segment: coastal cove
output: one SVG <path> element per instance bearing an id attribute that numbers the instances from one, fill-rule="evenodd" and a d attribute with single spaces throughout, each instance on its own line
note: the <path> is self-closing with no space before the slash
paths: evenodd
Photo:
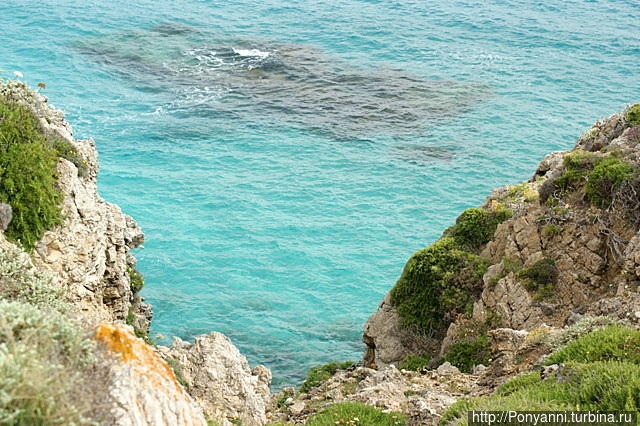
<path id="1" fill-rule="evenodd" d="M 0 7 L 4 19 L 0 47 L 0 69 L 21 71 L 33 88 L 45 81 L 44 92 L 73 124 L 76 138 L 95 137 L 100 159 L 99 193 L 135 218 L 147 237 L 143 248 L 135 251 L 147 284 L 141 295 L 154 306 L 153 334 L 186 339 L 215 330 L 227 335 L 253 365 L 261 362 L 273 371 L 275 389 L 300 382 L 309 366 L 362 357 L 362 325 L 399 276 L 409 255 L 435 241 L 465 208 L 479 205 L 494 187 L 527 180 L 542 157 L 552 151 L 569 149 L 588 125 L 640 98 L 640 39 L 640 6 L 604 0 L 596 9 L 586 0 L 551 7 L 522 1 L 494 1 L 479 7 L 471 2 L 404 5 L 357 1 L 323 5 L 304 0 L 283 8 L 275 2 L 214 3 L 182 0 L 168 4 L 136 0 L 135 15 L 130 2 L 112 2 L 108 8 L 98 2 L 21 0 Z M 608 21 L 607 28 L 584 24 Z"/>

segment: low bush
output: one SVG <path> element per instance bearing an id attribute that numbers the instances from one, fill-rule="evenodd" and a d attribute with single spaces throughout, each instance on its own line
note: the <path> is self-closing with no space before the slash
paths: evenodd
<path id="1" fill-rule="evenodd" d="M 88 174 L 88 166 L 86 160 L 83 159 L 77 150 L 70 141 L 56 136 L 51 136 L 48 138 L 51 145 L 55 151 L 58 157 L 64 158 L 74 164 L 78 171 L 78 175 L 85 178 Z"/>
<path id="2" fill-rule="evenodd" d="M 493 236 L 498 225 L 510 217 L 513 213 L 509 210 L 504 208 L 493 211 L 487 210 L 480 208 L 471 208 L 466 210 L 457 218 L 456 223 L 453 227 L 449 228 L 445 234 L 454 238 L 457 244 L 466 249 L 473 251 L 478 249 L 483 245 L 489 242 Z"/>
<path id="3" fill-rule="evenodd" d="M 411 354 L 405 357 L 401 362 L 398 367 L 405 370 L 412 371 L 419 371 L 428 366 L 432 358 L 428 355 L 422 356 Z"/>
<path id="4" fill-rule="evenodd" d="M 629 126 L 640 126 L 640 102 L 631 106 L 625 111 L 624 116 Z"/>
<path id="5" fill-rule="evenodd" d="M 578 338 L 552 353 L 545 361 L 547 365 L 564 363 L 565 365 L 543 380 L 539 371 L 528 372 L 511 379 L 499 387 L 494 395 L 458 401 L 449 408 L 443 417 L 441 424 L 466 424 L 466 415 L 468 410 L 525 410 L 529 411 L 546 410 L 637 411 L 640 407 L 640 331 L 628 328 L 616 324 L 594 330 Z M 575 328 L 575 332 L 580 333 L 608 321 L 600 319 L 592 319 Z"/>
<path id="6" fill-rule="evenodd" d="M 554 187 L 562 191 L 565 191 L 571 189 L 575 189 L 580 186 L 586 181 L 589 171 L 593 169 L 599 160 L 599 157 L 595 154 L 583 151 L 575 151 L 568 154 L 564 157 L 563 164 L 565 169 L 562 175 L 553 181 Z"/>
<path id="7" fill-rule="evenodd" d="M 625 326 L 629 324 L 625 321 L 605 316 L 600 316 L 596 317 L 587 317 L 580 320 L 574 324 L 561 330 L 561 332 L 557 334 L 553 334 L 544 342 L 554 351 L 555 351 L 573 341 L 596 330 L 612 325 Z"/>
<path id="8" fill-rule="evenodd" d="M 466 338 L 451 345 L 442 360 L 448 362 L 457 367 L 463 372 L 467 373 L 471 373 L 473 367 L 480 364 L 487 365 L 491 362 L 492 355 L 487 335 L 483 334 L 478 336 Z"/>
<path id="9" fill-rule="evenodd" d="M 632 329 L 619 325 L 610 325 L 605 327 L 591 332 L 573 341 L 550 355 L 545 362 L 547 365 L 572 361 L 584 362 L 607 361 L 615 360 L 638 364 L 640 364 L 640 331 Z"/>
<path id="10" fill-rule="evenodd" d="M 536 297 L 542 299 L 552 295 L 558 276 L 558 272 L 554 259 L 545 258 L 536 262 L 530 266 L 521 270 L 518 274 L 518 277 L 525 280 L 525 286 L 528 290 L 537 292 Z"/>
<path id="11" fill-rule="evenodd" d="M 374 407 L 355 402 L 345 402 L 330 406 L 310 418 L 305 424 L 309 426 L 370 426 L 374 425 L 379 426 L 399 426 L 407 424 L 405 415 L 394 413 L 386 413 L 379 409 Z"/>
<path id="12" fill-rule="evenodd" d="M 474 301 L 482 291 L 482 277 L 488 266 L 488 261 L 474 254 L 461 250 L 453 237 L 444 237 L 431 246 L 416 253 L 411 257 L 405 266 L 401 276 L 391 291 L 391 302 L 401 317 L 404 326 L 413 327 L 420 331 L 431 333 L 441 333 L 458 314 L 470 311 Z"/>
<path id="13" fill-rule="evenodd" d="M 39 124 L 27 107 L 0 98 L 0 201 L 11 205 L 13 209 L 13 218 L 6 232 L 7 238 L 13 241 L 19 241 L 26 250 L 32 250 L 45 231 L 60 223 L 62 219 L 59 205 L 62 200 L 62 195 L 56 186 L 56 173 L 57 155 L 40 130 Z"/>
<path id="14" fill-rule="evenodd" d="M 10 248 L 0 248 L 0 300 L 13 301 L 28 303 L 43 309 L 54 309 L 61 312 L 67 311 L 69 307 L 65 300 L 63 289 L 52 284 L 50 276 L 34 268 L 30 263 L 28 256 L 21 249 L 8 247 Z"/>
<path id="15" fill-rule="evenodd" d="M 144 279 L 141 273 L 136 269 L 128 266 L 127 270 L 130 280 L 130 286 L 133 293 L 136 294 L 142 290 L 144 286 Z"/>
<path id="16" fill-rule="evenodd" d="M 55 311 L 47 311 L 25 303 L 2 301 L 0 305 L 0 424 L 21 425 L 80 424 L 86 423 L 84 414 L 94 408 L 90 406 L 92 395 L 79 396 L 78 391 L 83 389 L 82 380 L 82 373 L 93 361 L 92 357 L 93 343 L 84 334 L 78 325 L 72 322 L 60 313 Z"/>
<path id="17" fill-rule="evenodd" d="M 343 370 L 351 367 L 356 363 L 349 361 L 345 362 L 335 362 L 320 366 L 312 367 L 309 371 L 305 380 L 300 387 L 300 392 L 305 393 L 316 387 L 333 376 L 338 370 Z"/>
<path id="18" fill-rule="evenodd" d="M 585 190 L 585 195 L 588 200 L 598 207 L 606 208 L 611 203 L 613 194 L 620 186 L 623 182 L 629 179 L 633 176 L 634 168 L 629 164 L 617 158 L 609 157 L 599 162 L 588 175 Z"/>

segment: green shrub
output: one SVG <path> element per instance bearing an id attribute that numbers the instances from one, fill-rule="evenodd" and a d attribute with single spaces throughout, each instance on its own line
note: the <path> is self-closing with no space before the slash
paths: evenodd
<path id="1" fill-rule="evenodd" d="M 320 366 L 312 367 L 309 371 L 305 380 L 300 387 L 300 392 L 305 393 L 316 387 L 333 376 L 338 370 L 343 370 L 351 367 L 356 363 L 349 361 L 345 362 L 335 362 Z"/>
<path id="2" fill-rule="evenodd" d="M 512 215 L 511 211 L 507 209 L 502 209 L 494 211 L 490 211 L 480 208 L 471 208 L 466 210 L 458 217 L 454 226 L 447 230 L 446 235 L 453 237 L 458 244 L 463 248 L 472 250 L 476 250 L 483 245 L 489 242 L 493 236 L 498 225 Z"/>
<path id="3" fill-rule="evenodd" d="M 605 327 L 591 332 L 573 341 L 557 351 L 553 353 L 546 359 L 545 364 L 563 363 L 569 361 L 588 362 L 617 360 L 631 363 L 640 364 L 640 331 L 617 325 L 610 325 Z"/>
<path id="4" fill-rule="evenodd" d="M 410 354 L 403 359 L 399 365 L 399 369 L 402 369 L 410 371 L 419 371 L 428 366 L 432 358 L 428 355 L 422 356 Z"/>
<path id="5" fill-rule="evenodd" d="M 553 181 L 555 187 L 563 191 L 571 189 L 575 189 L 585 182 L 589 171 L 593 169 L 599 160 L 598 156 L 592 153 L 583 151 L 575 151 L 565 155 L 563 162 L 565 169 L 562 175 Z"/>
<path id="6" fill-rule="evenodd" d="M 500 387 L 495 395 L 459 401 L 451 406 L 444 415 L 441 424 L 466 424 L 467 410 L 515 410 L 538 411 L 542 410 L 557 411 L 571 410 L 612 411 L 637 411 L 640 406 L 640 365 L 615 361 L 607 361 L 584 364 L 569 361 L 559 376 L 555 374 L 543 381 L 537 372 L 525 374 L 509 381 Z"/>
<path id="7" fill-rule="evenodd" d="M 470 374 L 474 366 L 481 364 L 488 365 L 491 360 L 491 352 L 488 337 L 484 334 L 478 336 L 463 339 L 451 345 L 442 360 L 448 362 L 457 367 L 463 372 Z"/>
<path id="8" fill-rule="evenodd" d="M 563 232 L 563 228 L 560 226 L 552 224 L 548 224 L 543 227 L 543 235 L 549 238 L 553 236 L 558 235 Z"/>
<path id="9" fill-rule="evenodd" d="M 639 126 L 640 124 L 640 103 L 631 106 L 626 110 L 624 115 L 627 122 L 630 126 Z"/>
<path id="10" fill-rule="evenodd" d="M 61 222 L 60 204 L 63 196 L 56 187 L 56 172 L 57 156 L 55 151 L 41 132 L 39 124 L 28 108 L 0 97 L 0 201 L 11 205 L 13 209 L 13 218 L 6 232 L 6 236 L 11 240 L 20 242 L 24 248 L 30 251 L 46 230 L 50 229 Z"/>
<path id="11" fill-rule="evenodd" d="M 309 426 L 334 426 L 338 425 L 351 426 L 385 426 L 406 425 L 406 419 L 404 415 L 395 413 L 385 413 L 380 409 L 355 402 L 345 402 L 330 406 L 310 418 L 305 424 Z"/>
<path id="12" fill-rule="evenodd" d="M 488 261 L 478 256 L 459 249 L 455 240 L 450 237 L 444 237 L 429 247 L 414 254 L 407 263 L 399 280 L 391 291 L 391 302 L 403 320 L 403 325 L 431 333 L 441 333 L 458 314 L 469 311 L 482 290 L 482 277 L 488 266 Z"/>
<path id="13" fill-rule="evenodd" d="M 78 171 L 78 175 L 85 178 L 88 174 L 88 168 L 86 160 L 83 159 L 77 150 L 70 141 L 56 136 L 50 136 L 48 139 L 57 156 L 66 159 L 75 165 Z"/>
<path id="14" fill-rule="evenodd" d="M 0 248 L 0 299 L 28 303 L 40 308 L 53 309 L 63 312 L 69 310 L 69 305 L 65 301 L 64 290 L 60 287 L 52 284 L 50 276 L 34 268 L 30 263 L 28 256 L 21 249 L 8 247 L 10 248 Z"/>
<path id="15" fill-rule="evenodd" d="M 554 259 L 545 258 L 536 262 L 527 268 L 523 269 L 518 274 L 518 278 L 525 278 L 525 286 L 528 290 L 537 292 L 537 297 L 542 298 L 549 297 L 552 293 L 556 283 L 558 275 L 558 271 Z"/>
<path id="16" fill-rule="evenodd" d="M 551 334 L 545 343 L 554 351 L 555 351 L 573 341 L 596 330 L 601 329 L 607 326 L 614 325 L 624 326 L 629 324 L 626 321 L 604 316 L 600 316 L 596 317 L 590 317 L 584 318 L 572 325 L 563 329 L 557 334 Z"/>
<path id="17" fill-rule="evenodd" d="M 128 266 L 127 270 L 130 280 L 130 287 L 134 294 L 136 294 L 140 292 L 144 286 L 144 279 L 141 273 L 136 269 Z"/>
<path id="18" fill-rule="evenodd" d="M 91 340 L 87 338 L 79 327 L 57 311 L 47 310 L 23 303 L 1 301 L 0 306 L 0 424 L 18 425 L 80 424 L 87 422 L 83 415 L 92 409 L 90 405 L 93 395 L 83 395 L 82 373 L 93 364 L 92 350 L 94 346 Z"/>
<path id="19" fill-rule="evenodd" d="M 594 204 L 600 207 L 607 207 L 611 202 L 614 191 L 625 181 L 632 177 L 634 169 L 631 165 L 617 158 L 609 157 L 598 163 L 588 175 L 585 191 L 586 198 Z"/>

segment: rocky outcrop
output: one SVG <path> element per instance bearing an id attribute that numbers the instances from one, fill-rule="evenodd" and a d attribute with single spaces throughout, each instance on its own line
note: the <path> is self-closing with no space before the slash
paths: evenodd
<path id="1" fill-rule="evenodd" d="M 114 357 L 114 361 L 110 366 L 113 378 L 110 393 L 115 402 L 111 413 L 114 425 L 121 426 L 169 425 L 192 426 L 206 426 L 207 423 L 201 409 L 178 382 L 172 369 L 152 348 L 125 326 L 113 324 L 101 324 L 96 331 L 96 339 L 103 344 Z"/>
<path id="2" fill-rule="evenodd" d="M 97 152 L 93 140 L 75 140 L 72 136 L 72 128 L 64 119 L 63 113 L 49 105 L 47 98 L 30 90 L 21 82 L 11 81 L 1 86 L 0 95 L 28 106 L 39 120 L 45 133 L 56 135 L 70 142 L 77 150 L 85 167 L 82 174 L 72 162 L 61 158 L 58 164 L 58 185 L 64 197 L 62 205 L 63 224 L 47 232 L 37 244 L 32 257 L 38 267 L 52 272 L 59 285 L 65 287 L 68 299 L 96 323 L 101 321 L 124 320 L 132 306 L 135 311 L 148 312 L 147 308 L 139 309 L 140 300 L 135 298 L 131 288 L 128 268 L 135 265 L 135 258 L 128 252 L 143 243 L 144 235 L 132 217 L 122 213 L 119 207 L 104 200 L 98 195 L 96 181 L 98 170 Z"/>
<path id="3" fill-rule="evenodd" d="M 439 340 L 422 335 L 402 327 L 400 317 L 390 303 L 390 297 L 387 293 L 379 308 L 368 320 L 364 329 L 363 340 L 367 346 L 363 361 L 365 366 L 371 368 L 381 368 L 400 361 L 410 354 L 427 352 L 439 346 Z"/>
<path id="4" fill-rule="evenodd" d="M 135 335 L 146 335 L 151 315 L 150 306 L 144 303 L 132 288 L 131 282 L 136 260 L 129 251 L 143 243 L 144 235 L 134 220 L 122 212 L 118 206 L 105 201 L 98 195 L 96 182 L 98 171 L 97 154 L 93 140 L 73 140 L 71 127 L 64 119 L 62 112 L 51 107 L 45 97 L 31 90 L 22 82 L 11 81 L 0 83 L 0 97 L 26 105 L 39 121 L 44 133 L 62 138 L 74 147 L 79 157 L 79 162 L 60 158 L 57 165 L 57 184 L 63 196 L 61 206 L 63 223 L 44 233 L 29 256 L 29 263 L 41 271 L 50 273 L 53 285 L 64 288 L 63 293 L 71 308 L 70 316 L 82 318 L 79 322 L 89 330 L 97 328 L 96 339 L 107 352 L 104 362 L 95 364 L 101 379 L 99 393 L 106 397 L 99 424 L 123 426 L 161 425 L 206 425 L 205 414 L 226 426 L 238 420 L 248 425 L 261 425 L 267 422 L 266 413 L 270 395 L 271 372 L 261 365 L 251 371 L 246 359 L 226 337 L 219 333 L 198 337 L 193 345 L 177 339 L 172 348 L 154 347 Z M 10 222 L 12 210 L 8 204 L 0 204 L 0 247 L 15 247 L 2 233 Z M 172 361 L 171 367 L 162 356 Z M 135 327 L 123 325 L 125 321 Z"/>
<path id="5" fill-rule="evenodd" d="M 329 405 L 342 402 L 359 402 L 394 412 L 407 414 L 410 425 L 437 425 L 443 412 L 452 404 L 472 391 L 478 378 L 476 375 L 461 374 L 455 367 L 443 368 L 422 373 L 412 371 L 398 370 L 395 366 L 391 365 L 377 370 L 364 367 L 355 367 L 345 370 L 340 370 L 330 378 L 308 392 L 295 395 L 292 388 L 286 389 L 274 398 L 275 409 L 274 418 L 288 423 L 303 424 L 306 419 Z"/>
<path id="6" fill-rule="evenodd" d="M 176 363 L 189 394 L 195 398 L 209 417 L 217 420 L 226 426 L 238 421 L 252 425 L 264 425 L 267 421 L 267 409 L 270 399 L 271 372 L 263 366 L 258 366 L 251 370 L 246 359 L 231 342 L 227 337 L 220 333 L 215 332 L 208 335 L 197 337 L 194 343 L 187 343 L 176 337 L 172 347 L 159 347 L 162 355 Z"/>
<path id="7" fill-rule="evenodd" d="M 499 224 L 490 241 L 482 246 L 477 253 L 491 264 L 484 275 L 480 295 L 475 301 L 472 314 L 463 316 L 451 323 L 444 338 L 435 343 L 429 341 L 415 344 L 421 338 L 402 326 L 401 320 L 387 297 L 365 325 L 363 339 L 367 346 L 364 361 L 367 366 L 384 366 L 392 363 L 397 364 L 408 354 L 423 354 L 444 355 L 451 344 L 469 333 L 468 324 L 483 325 L 485 334 L 491 328 L 500 327 L 527 332 L 545 326 L 562 327 L 577 315 L 604 315 L 634 320 L 634 312 L 638 311 L 640 275 L 640 212 L 638 201 L 639 177 L 630 178 L 614 195 L 609 188 L 607 195 L 614 198 L 605 206 L 588 200 L 583 189 L 587 178 L 585 173 L 576 184 L 579 188 L 559 189 L 557 181 L 567 170 L 566 158 L 577 153 L 592 162 L 619 158 L 637 170 L 640 165 L 640 126 L 635 126 L 621 113 L 595 123 L 578 141 L 573 151 L 552 153 L 543 159 L 531 179 L 523 184 L 497 189 L 487 199 L 482 207 L 489 210 L 499 205 L 512 211 L 512 217 Z M 552 283 L 537 285 L 526 277 L 526 271 L 542 266 L 552 268 Z M 489 325 L 490 320 L 498 323 Z"/>

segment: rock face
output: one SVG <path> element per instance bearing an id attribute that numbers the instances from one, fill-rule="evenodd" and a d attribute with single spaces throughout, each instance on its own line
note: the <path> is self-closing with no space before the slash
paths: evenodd
<path id="1" fill-rule="evenodd" d="M 437 347 L 440 343 L 435 339 L 418 335 L 406 329 L 401 326 L 401 319 L 389 302 L 390 297 L 388 293 L 377 311 L 370 317 L 365 326 L 363 340 L 367 345 L 364 360 L 364 365 L 370 368 L 381 368 L 400 361 L 410 354 L 424 352 Z"/>
<path id="2" fill-rule="evenodd" d="M 135 265 L 135 258 L 128 253 L 143 242 L 144 235 L 133 219 L 122 213 L 119 207 L 103 200 L 97 193 L 96 179 L 98 172 L 97 152 L 93 140 L 78 141 L 73 139 L 71 126 L 65 121 L 63 113 L 51 107 L 46 98 L 28 89 L 23 83 L 12 81 L 3 86 L 2 95 L 29 107 L 39 119 L 45 133 L 54 134 L 67 140 L 76 148 L 86 166 L 86 171 L 81 177 L 75 164 L 60 158 L 58 165 L 58 185 L 64 196 L 62 206 L 63 224 L 46 233 L 36 246 L 33 257 L 34 262 L 38 267 L 51 271 L 59 284 L 66 287 L 69 301 L 96 321 L 124 320 L 131 306 L 137 313 L 148 309 L 138 309 L 139 303 L 131 290 L 128 267 Z"/>
<path id="3" fill-rule="evenodd" d="M 252 372 L 246 359 L 231 342 L 227 337 L 220 333 L 215 332 L 208 335 L 197 337 L 193 344 L 185 342 L 177 337 L 170 348 L 160 347 L 161 354 L 167 359 L 171 359 L 178 363 L 182 379 L 188 384 L 187 389 L 191 396 L 197 400 L 207 415 L 219 421 L 224 425 L 232 425 L 231 421 L 240 421 L 244 424 L 262 425 L 267 422 L 266 412 L 270 399 L 271 372 L 263 366 L 256 366 Z"/>
<path id="4" fill-rule="evenodd" d="M 113 384 L 111 388 L 111 396 L 116 402 L 112 411 L 113 425 L 122 426 L 170 425 L 191 426 L 206 426 L 207 423 L 201 409 L 178 382 L 171 367 L 148 345 L 125 326 L 112 324 L 102 324 L 97 329 L 96 338 L 114 355 L 115 359 L 111 366 L 113 377 Z"/>
<path id="5" fill-rule="evenodd" d="M 4 203 L 0 203 L 0 231 L 5 231 L 9 225 L 12 219 L 12 209 L 10 205 Z"/>
<path id="6" fill-rule="evenodd" d="M 66 297 L 87 328 L 97 327 L 96 340 L 102 343 L 111 355 L 103 366 L 111 378 L 104 387 L 115 401 L 110 417 L 114 419 L 100 424 L 112 424 L 120 426 L 207 425 L 203 411 L 228 426 L 235 419 L 249 425 L 266 424 L 266 410 L 270 395 L 271 372 L 261 365 L 251 371 L 246 360 L 226 337 L 218 333 L 199 337 L 193 345 L 179 340 L 170 348 L 154 348 L 135 336 L 128 326 L 121 324 L 134 316 L 134 325 L 143 331 L 148 329 L 151 311 L 132 290 L 130 274 L 136 260 L 129 251 L 143 243 L 144 235 L 133 219 L 122 212 L 119 207 L 103 200 L 97 193 L 96 180 L 98 172 L 97 152 L 93 140 L 78 141 L 73 139 L 71 126 L 64 120 L 62 112 L 52 108 L 44 97 L 30 90 L 22 82 L 11 81 L 0 84 L 0 96 L 27 106 L 39 120 L 44 132 L 64 138 L 76 148 L 84 165 L 81 173 L 73 162 L 60 158 L 57 167 L 57 184 L 64 197 L 61 207 L 64 223 L 45 233 L 29 257 L 34 266 L 51 274 L 54 284 L 64 288 Z M 14 246 L 5 239 L 3 231 L 11 219 L 11 207 L 0 203 L 0 247 Z M 157 353 L 161 349 L 165 356 L 179 362 L 176 366 L 189 384 L 190 395 L 179 382 L 172 368 Z"/>
<path id="7" fill-rule="evenodd" d="M 561 192 L 555 184 L 567 169 L 565 158 L 577 152 L 592 159 L 620 158 L 637 169 L 640 165 L 640 126 L 632 126 L 621 112 L 596 123 L 577 141 L 574 151 L 552 153 L 544 158 L 530 180 L 520 185 L 496 189 L 482 206 L 488 208 L 498 204 L 512 210 L 512 217 L 499 224 L 491 240 L 479 249 L 479 254 L 492 264 L 484 275 L 480 297 L 475 300 L 472 316 L 452 322 L 442 342 L 418 342 L 421 338 L 402 328 L 400 319 L 389 302 L 389 294 L 365 326 L 363 338 L 368 347 L 364 358 L 365 365 L 378 367 L 398 363 L 409 353 L 443 355 L 451 344 L 460 338 L 467 323 L 486 324 L 491 318 L 500 320 L 497 327 L 529 331 L 545 326 L 562 327 L 575 315 L 606 315 L 634 320 L 634 312 L 638 311 L 640 275 L 640 215 L 637 192 L 640 185 L 637 177 L 627 181 L 606 209 L 589 201 L 582 191 Z M 526 269 L 551 261 L 554 269 L 552 292 L 543 293 L 521 275 Z"/>

